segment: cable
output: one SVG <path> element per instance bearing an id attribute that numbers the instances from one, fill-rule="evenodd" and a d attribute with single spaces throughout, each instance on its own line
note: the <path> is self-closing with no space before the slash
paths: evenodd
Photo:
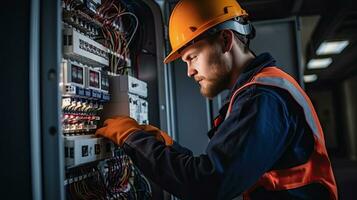
<path id="1" fill-rule="evenodd" d="M 117 16 L 120 17 L 124 15 L 128 15 L 133 16 L 136 22 L 136 24 L 133 32 L 129 40 L 126 45 L 125 49 L 127 49 L 131 42 L 138 28 L 139 22 L 139 21 L 136 15 L 130 12 L 125 12 L 121 13 Z"/>

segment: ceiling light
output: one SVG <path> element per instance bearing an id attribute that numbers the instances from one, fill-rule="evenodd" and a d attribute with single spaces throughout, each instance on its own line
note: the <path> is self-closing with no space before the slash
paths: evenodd
<path id="1" fill-rule="evenodd" d="M 339 54 L 340 53 L 349 45 L 349 41 L 345 40 L 341 41 L 339 41 L 323 42 L 319 47 L 317 50 L 316 54 L 319 55 L 320 55 Z"/>
<path id="2" fill-rule="evenodd" d="M 317 76 L 316 74 L 312 74 L 310 75 L 304 75 L 304 82 L 306 83 L 310 83 L 316 81 L 318 77 Z"/>
<path id="3" fill-rule="evenodd" d="M 308 62 L 307 67 L 309 69 L 321 69 L 326 68 L 332 63 L 332 59 L 330 58 L 325 58 L 321 59 L 312 59 Z"/>

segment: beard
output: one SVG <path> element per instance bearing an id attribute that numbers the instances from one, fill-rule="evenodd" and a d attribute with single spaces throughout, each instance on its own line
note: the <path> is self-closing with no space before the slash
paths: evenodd
<path id="1" fill-rule="evenodd" d="M 228 87 L 230 80 L 230 74 L 226 72 L 227 73 L 224 73 L 216 74 L 215 77 L 207 78 L 203 79 L 200 83 L 200 93 L 204 96 L 210 99 L 211 99 L 217 96 L 217 95 Z"/>

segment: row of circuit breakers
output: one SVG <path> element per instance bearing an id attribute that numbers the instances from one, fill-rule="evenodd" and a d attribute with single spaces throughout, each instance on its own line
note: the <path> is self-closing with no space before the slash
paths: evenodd
<path id="1" fill-rule="evenodd" d="M 61 68 L 62 110 L 62 126 L 65 150 L 65 162 L 67 167 L 73 167 L 94 161 L 112 157 L 115 146 L 109 141 L 103 138 L 95 138 L 94 134 L 100 122 L 105 118 L 121 115 L 126 115 L 132 117 L 140 124 L 148 124 L 148 103 L 146 99 L 148 94 L 146 83 L 131 76 L 127 75 L 118 75 L 102 70 L 103 67 L 109 65 L 109 54 L 121 57 L 102 45 L 93 40 L 68 24 L 64 24 L 63 37 L 63 57 Z M 130 65 L 130 60 L 126 58 L 126 63 Z"/>

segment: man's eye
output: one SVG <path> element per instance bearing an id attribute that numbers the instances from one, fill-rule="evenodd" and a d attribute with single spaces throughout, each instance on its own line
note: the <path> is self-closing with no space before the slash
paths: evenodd
<path id="1" fill-rule="evenodd" d="M 197 56 L 193 56 L 189 59 L 192 60 L 193 60 L 197 58 Z"/>

